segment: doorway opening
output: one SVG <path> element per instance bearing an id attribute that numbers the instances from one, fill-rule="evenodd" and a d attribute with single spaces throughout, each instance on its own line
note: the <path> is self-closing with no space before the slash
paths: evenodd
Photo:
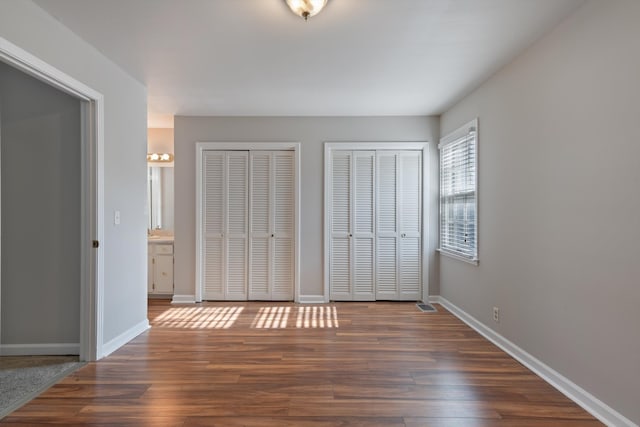
<path id="1" fill-rule="evenodd" d="M 31 234 L 22 245 L 35 248 L 38 244 L 49 245 L 48 239 L 61 238 L 73 255 L 54 262 L 43 255 L 31 259 L 21 258 L 23 269 L 54 271 L 63 263 L 67 263 L 66 272 L 56 278 L 63 281 L 66 275 L 74 284 L 63 290 L 45 290 L 47 283 L 40 284 L 41 294 L 31 292 L 30 300 L 54 298 L 56 309 L 44 316 L 32 312 L 34 325 L 22 325 L 33 331 L 48 328 L 50 323 L 60 322 L 64 324 L 75 323 L 66 330 L 45 336 L 36 332 L 27 342 L 17 338 L 8 328 L 11 324 L 6 316 L 13 314 L 6 307 L 17 302 L 6 298 L 14 298 L 18 294 L 10 292 L 12 284 L 0 279 L 0 355 L 78 354 L 82 361 L 98 360 L 102 355 L 103 299 L 103 251 L 99 243 L 103 241 L 103 96 L 94 90 L 4 39 L 0 37 L 0 62 L 18 79 L 33 79 L 39 85 L 46 84 L 47 89 L 57 91 L 69 108 L 66 112 L 50 112 L 36 119 L 38 125 L 29 127 L 28 123 L 11 123 L 11 132 L 17 129 L 32 140 L 37 140 L 44 129 L 58 129 L 59 144 L 34 146 L 31 158 L 27 147 L 13 144 L 20 153 L 26 172 L 14 169 L 18 178 L 32 181 L 30 188 L 37 189 L 38 180 L 50 179 L 47 173 L 54 173 L 59 179 L 54 186 L 56 194 L 51 194 L 46 205 L 38 206 L 44 200 L 33 200 L 23 206 L 36 211 L 29 214 L 46 218 L 40 233 Z M 4 220 L 18 217 L 14 214 L 2 219 L 0 256 L 7 254 L 16 255 L 5 240 L 5 233 L 13 226 Z M 28 200 L 19 191 L 20 182 L 12 191 L 1 182 L 3 191 L 15 192 L 16 200 Z M 6 206 L 0 203 L 0 218 L 9 213 Z M 0 111 L 0 130 L 5 137 L 1 114 L 8 112 Z M 17 102 L 28 103 L 30 97 L 21 97 Z M 12 158 L 2 158 L 2 165 L 8 165 Z M 62 170 L 65 164 L 72 165 L 71 172 Z M 57 206 L 55 214 L 46 210 L 52 206 Z M 62 123 L 59 118 L 66 114 L 69 118 Z M 37 263 L 50 263 L 46 269 Z M 0 139 L 0 146 L 11 141 Z M 75 139 L 76 143 L 67 144 L 69 139 Z M 24 307 L 30 308 L 29 297 Z M 3 334 L 11 342 L 5 344 Z M 61 313 L 67 307 L 70 313 Z M 13 239 L 20 239 L 14 233 Z"/>

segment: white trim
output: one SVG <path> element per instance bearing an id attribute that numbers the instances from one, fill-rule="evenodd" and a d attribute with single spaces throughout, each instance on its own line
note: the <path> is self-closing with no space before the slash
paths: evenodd
<path id="1" fill-rule="evenodd" d="M 331 212 L 330 208 L 331 204 L 331 196 L 330 191 L 331 187 L 332 165 L 331 157 L 332 147 L 326 141 L 324 144 L 324 164 L 323 168 L 324 174 L 324 182 L 323 189 L 324 197 L 323 214 L 324 218 L 323 225 L 324 229 L 323 248 L 323 279 L 324 301 L 327 304 L 330 300 L 330 285 L 329 281 L 330 273 L 329 269 L 331 233 L 331 221 L 330 216 Z"/>
<path id="2" fill-rule="evenodd" d="M 613 427 L 638 427 L 636 424 L 570 380 L 504 337 L 485 325 L 469 314 L 446 299 L 440 296 L 435 296 L 429 300 L 441 304 L 454 315 L 494 344 L 517 360 L 544 380 L 606 425 Z"/>
<path id="3" fill-rule="evenodd" d="M 300 297 L 299 295 L 299 299 L 297 302 L 301 304 L 323 304 L 328 302 L 323 295 L 301 295 Z"/>
<path id="4" fill-rule="evenodd" d="M 210 150 L 233 151 L 272 150 L 289 150 L 294 151 L 300 149 L 300 142 L 197 142 L 196 147 L 197 151 Z"/>
<path id="5" fill-rule="evenodd" d="M 79 355 L 80 345 L 79 343 L 47 343 L 45 344 L 6 344 L 0 345 L 0 355 L 5 356 L 39 355 Z"/>
<path id="6" fill-rule="evenodd" d="M 433 249 L 429 237 L 430 223 L 429 198 L 424 196 L 429 190 L 429 170 L 430 166 L 429 155 L 429 143 L 425 141 L 408 142 L 404 141 L 374 142 L 362 142 L 347 141 L 343 142 L 324 142 L 324 207 L 323 211 L 324 219 L 323 266 L 324 302 L 330 302 L 329 265 L 329 255 L 331 237 L 330 230 L 331 226 L 330 221 L 331 213 L 330 208 L 331 168 L 331 150 L 391 150 L 395 151 L 402 150 L 417 150 L 422 151 L 422 173 L 423 177 L 421 198 L 422 202 L 422 286 L 421 295 L 428 295 L 429 289 L 429 254 Z"/>
<path id="7" fill-rule="evenodd" d="M 439 150 L 444 146 L 462 139 L 467 137 L 471 132 L 475 132 L 477 138 L 478 132 L 478 117 L 462 125 L 456 129 L 450 132 L 441 138 L 437 148 Z"/>
<path id="8" fill-rule="evenodd" d="M 431 226 L 430 203 L 430 197 L 431 191 L 430 186 L 430 170 L 431 164 L 429 154 L 429 146 L 426 142 L 422 150 L 421 170 L 423 178 L 421 195 L 422 205 L 422 235 L 421 239 L 422 245 L 422 297 L 423 301 L 429 299 L 430 286 L 429 279 L 430 274 L 429 269 L 429 255 L 434 252 L 431 246 L 430 230 Z"/>
<path id="9" fill-rule="evenodd" d="M 83 125 L 82 134 L 82 194 L 83 206 L 81 230 L 81 264 L 80 327 L 79 360 L 87 361 L 99 359 L 102 355 L 104 308 L 104 248 L 92 249 L 92 239 L 104 244 L 104 220 L 103 216 L 104 198 L 104 101 L 103 95 L 3 38 L 0 36 L 0 61 L 7 63 L 15 68 L 83 101 L 82 110 Z"/>
<path id="10" fill-rule="evenodd" d="M 475 134 L 475 189 L 474 193 L 475 213 L 475 258 L 470 258 L 459 255 L 452 251 L 441 248 L 441 218 L 442 214 L 441 189 L 441 182 L 438 183 L 438 218 L 437 222 L 438 234 L 438 242 L 436 250 L 443 254 L 452 258 L 478 266 L 479 262 L 479 221 L 480 216 L 478 199 L 479 185 L 479 120 L 476 116 L 476 118 L 464 124 L 441 138 L 438 147 L 438 176 L 440 181 L 442 167 L 440 150 L 445 146 L 468 137 L 473 131 Z"/>
<path id="11" fill-rule="evenodd" d="M 300 213 L 301 179 L 301 144 L 297 142 L 196 142 L 196 165 L 195 170 L 196 178 L 196 249 L 195 302 L 202 302 L 202 255 L 201 251 L 202 243 L 201 239 L 202 233 L 201 227 L 202 223 L 202 167 L 203 151 L 208 150 L 231 151 L 241 151 L 264 150 L 270 151 L 281 150 L 294 152 L 294 193 L 295 197 L 294 210 L 294 242 L 295 246 L 294 257 L 294 301 L 299 302 L 300 288 L 300 223 L 301 217 Z M 175 296 L 173 302 L 178 303 Z"/>
<path id="12" fill-rule="evenodd" d="M 142 333 L 151 328 L 147 319 L 145 319 L 136 325 L 128 330 L 119 335 L 102 346 L 103 353 L 102 357 L 105 357 L 117 350 L 124 345 Z"/>
<path id="13" fill-rule="evenodd" d="M 423 150 L 428 143 L 427 141 L 384 141 L 380 142 L 354 141 L 334 142 L 324 142 L 325 148 L 325 154 L 327 151 L 327 147 L 330 150 L 336 149 L 343 150 L 391 150 L 395 151 L 402 150 Z"/>
<path id="14" fill-rule="evenodd" d="M 301 234 L 301 166 L 301 144 L 297 143 L 294 149 L 294 217 L 294 243 L 295 247 L 294 256 L 294 301 L 300 303 L 301 294 L 300 272 Z"/>
<path id="15" fill-rule="evenodd" d="M 173 297 L 171 303 L 174 304 L 189 304 L 196 303 L 196 296 L 194 295 L 173 295 Z"/>
<path id="16" fill-rule="evenodd" d="M 442 255 L 451 258 L 471 264 L 476 266 L 480 263 L 478 259 L 472 259 L 461 256 L 455 253 L 441 248 L 437 248 L 436 251 Z"/>

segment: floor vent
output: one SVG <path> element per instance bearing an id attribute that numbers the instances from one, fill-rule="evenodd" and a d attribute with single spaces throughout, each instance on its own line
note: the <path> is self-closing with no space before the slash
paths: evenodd
<path id="1" fill-rule="evenodd" d="M 437 312 L 437 309 L 433 306 L 431 304 L 421 303 L 417 303 L 416 306 L 423 312 Z"/>

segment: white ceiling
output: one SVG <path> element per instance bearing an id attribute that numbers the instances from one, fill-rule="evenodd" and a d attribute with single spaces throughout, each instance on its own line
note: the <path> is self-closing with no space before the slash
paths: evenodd
<path id="1" fill-rule="evenodd" d="M 40 6 L 147 86 L 151 126 L 163 117 L 178 115 L 429 115 L 441 113 L 550 29 L 581 4 L 583 0 L 330 0 L 324 11 L 306 22 L 289 11 L 284 0 L 33 0 Z"/>

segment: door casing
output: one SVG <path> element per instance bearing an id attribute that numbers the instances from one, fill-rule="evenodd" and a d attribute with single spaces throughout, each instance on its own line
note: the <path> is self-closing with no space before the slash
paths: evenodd
<path id="1" fill-rule="evenodd" d="M 104 96 L 98 92 L 5 39 L 0 36 L 0 61 L 5 63 L 81 101 L 81 108 L 81 246 L 80 336 L 79 356 L 81 361 L 93 361 L 102 357 L 103 329 L 104 314 L 103 309 L 104 299 L 103 295 L 104 277 L 104 251 L 100 244 L 104 239 L 104 220 L 103 216 L 104 196 Z M 94 242 L 98 242 L 98 247 L 94 249 Z"/>
<path id="2" fill-rule="evenodd" d="M 201 259 L 202 237 L 202 168 L 203 152 L 207 150 L 234 151 L 271 150 L 289 150 L 294 152 L 294 240 L 294 301 L 299 303 L 300 293 L 300 179 L 301 175 L 300 164 L 300 142 L 196 142 L 196 231 L 196 265 L 195 302 L 202 302 L 203 294 L 203 282 L 202 278 L 203 270 Z"/>
<path id="3" fill-rule="evenodd" d="M 330 195 L 328 190 L 331 184 L 331 159 L 333 150 L 389 150 L 393 151 L 410 150 L 422 150 L 422 187 L 423 191 L 422 204 L 422 252 L 421 256 L 422 278 L 422 301 L 429 301 L 429 266 L 428 262 L 430 217 L 429 212 L 429 197 L 424 197 L 424 193 L 429 187 L 429 163 L 428 151 L 429 145 L 427 141 L 413 142 L 324 142 L 324 267 L 324 294 L 325 302 L 330 302 L 329 259 L 329 252 L 331 236 L 329 208 L 331 204 Z"/>

